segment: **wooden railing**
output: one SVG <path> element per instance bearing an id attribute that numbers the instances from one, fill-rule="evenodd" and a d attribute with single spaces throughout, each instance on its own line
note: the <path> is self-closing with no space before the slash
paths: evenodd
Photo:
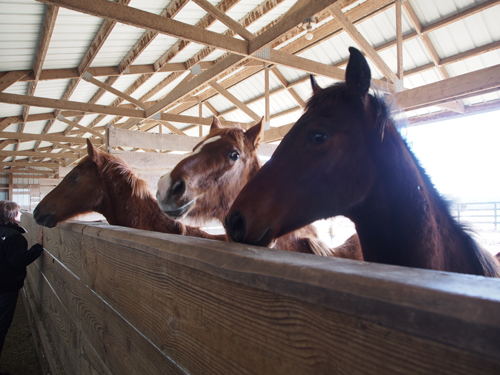
<path id="1" fill-rule="evenodd" d="M 415 269 L 285 252 L 250 246 L 138 230 L 101 224 L 74 222 L 44 230 L 44 251 L 42 256 L 28 268 L 25 293 L 30 318 L 37 330 L 37 339 L 49 364 L 45 373 L 78 375 L 83 374 L 180 374 L 276 375 L 304 374 L 500 374 L 500 279 Z M 30 245 L 35 241 L 39 230 L 31 215 L 24 213 L 21 221 L 27 229 Z"/>

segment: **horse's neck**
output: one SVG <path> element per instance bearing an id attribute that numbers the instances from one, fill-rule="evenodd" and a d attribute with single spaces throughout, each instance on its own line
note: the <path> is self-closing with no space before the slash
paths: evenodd
<path id="1" fill-rule="evenodd" d="M 140 197 L 132 193 L 132 189 L 127 182 L 119 184 L 110 180 L 113 178 L 120 178 L 116 176 L 109 179 L 106 184 L 109 188 L 104 197 L 101 204 L 97 209 L 107 220 L 109 224 L 154 231 L 173 233 L 173 221 L 168 219 L 162 212 L 155 200 L 151 197 Z"/>
<path id="2" fill-rule="evenodd" d="M 385 147 L 375 147 L 372 153 L 377 169 L 377 178 L 373 188 L 363 203 L 354 209 L 350 216 L 356 225 L 365 260 L 421 268 L 426 268 L 478 274 L 480 268 L 474 248 L 475 244 L 450 215 L 447 206 L 411 153 L 395 128 L 392 124 L 386 131 L 383 142 Z"/>

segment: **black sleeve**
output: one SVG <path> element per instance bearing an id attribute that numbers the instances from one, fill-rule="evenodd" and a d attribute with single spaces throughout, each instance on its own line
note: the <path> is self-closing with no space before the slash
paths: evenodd
<path id="1" fill-rule="evenodd" d="M 9 262 L 13 267 L 20 268 L 24 268 L 30 264 L 40 256 L 43 250 L 43 246 L 37 243 L 28 250 L 28 243 L 23 235 L 20 234 L 9 237 L 4 244 L 6 253 L 6 257 Z"/>

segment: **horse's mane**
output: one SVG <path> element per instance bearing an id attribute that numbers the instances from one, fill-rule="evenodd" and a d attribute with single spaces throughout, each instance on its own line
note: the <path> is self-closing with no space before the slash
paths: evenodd
<path id="1" fill-rule="evenodd" d="M 122 177 L 125 182 L 132 188 L 132 195 L 142 199 L 149 198 L 153 198 L 152 194 L 147 183 L 138 177 L 132 169 L 120 158 L 110 154 L 99 152 L 102 162 L 98 166 L 98 173 L 101 175 L 108 173 L 115 173 Z"/>

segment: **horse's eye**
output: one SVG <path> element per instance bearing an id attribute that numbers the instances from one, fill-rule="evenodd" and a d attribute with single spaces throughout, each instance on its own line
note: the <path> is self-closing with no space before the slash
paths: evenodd
<path id="1" fill-rule="evenodd" d="M 321 144 L 325 142 L 327 140 L 328 136 L 326 133 L 321 132 L 317 131 L 319 132 L 314 133 L 312 137 L 312 141 L 316 144 Z"/>
<path id="2" fill-rule="evenodd" d="M 230 151 L 228 155 L 231 160 L 236 161 L 240 158 L 240 155 L 238 151 Z"/>

